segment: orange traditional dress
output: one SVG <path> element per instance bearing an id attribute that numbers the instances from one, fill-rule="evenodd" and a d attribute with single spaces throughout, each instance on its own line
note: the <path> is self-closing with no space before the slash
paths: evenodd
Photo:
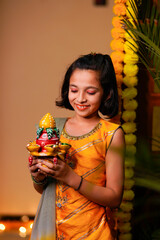
<path id="1" fill-rule="evenodd" d="M 89 200 L 77 191 L 65 184 L 58 182 L 56 189 L 56 224 L 57 240 L 80 240 L 84 239 L 91 240 L 111 240 L 116 239 L 116 233 L 113 219 L 112 218 L 110 209 L 102 206 Z M 70 144 L 68 164 L 72 167 L 77 174 L 81 176 L 88 181 L 99 186 L 106 186 L 106 175 L 105 156 L 108 148 L 112 140 L 113 135 L 119 127 L 119 125 L 100 119 L 99 123 L 96 126 L 92 131 L 87 134 L 77 137 L 72 136 L 68 135 L 64 128 L 62 132 L 60 140 L 63 142 Z"/>

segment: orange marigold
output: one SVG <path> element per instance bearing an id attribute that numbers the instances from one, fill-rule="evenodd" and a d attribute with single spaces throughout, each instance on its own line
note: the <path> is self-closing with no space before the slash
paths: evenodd
<path id="1" fill-rule="evenodd" d="M 122 16 L 126 15 L 126 5 L 123 3 L 118 3 L 114 5 L 113 10 L 114 14 L 118 16 Z"/>
<path id="2" fill-rule="evenodd" d="M 112 52 L 110 56 L 112 60 L 114 63 L 119 62 L 123 62 L 124 58 L 124 53 L 119 51 L 116 51 Z"/>
<path id="3" fill-rule="evenodd" d="M 122 27 L 122 22 L 121 22 L 123 18 L 119 16 L 114 16 L 112 19 L 112 24 L 115 28 L 119 28 Z"/>
<path id="4" fill-rule="evenodd" d="M 124 40 L 120 39 L 117 40 L 115 39 L 111 41 L 110 45 L 112 50 L 117 51 L 123 51 L 124 49 Z"/>
<path id="5" fill-rule="evenodd" d="M 114 28 L 111 30 L 111 34 L 114 39 L 124 38 L 125 32 L 125 30 L 121 28 Z"/>
<path id="6" fill-rule="evenodd" d="M 114 67 L 116 75 L 117 74 L 121 74 L 123 70 L 123 64 L 116 62 L 118 63 L 114 63 Z"/>
<path id="7" fill-rule="evenodd" d="M 119 86 L 120 84 L 120 87 L 123 81 L 123 75 L 121 74 L 116 74 L 117 85 Z"/>

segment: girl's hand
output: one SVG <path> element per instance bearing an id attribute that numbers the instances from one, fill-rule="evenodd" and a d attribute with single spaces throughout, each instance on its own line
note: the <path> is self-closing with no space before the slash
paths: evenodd
<path id="1" fill-rule="evenodd" d="M 33 159 L 29 164 L 29 170 L 31 174 L 37 182 L 38 182 L 42 181 L 46 178 L 47 174 L 39 169 L 39 163 L 40 159 L 33 157 Z"/>
<path id="2" fill-rule="evenodd" d="M 43 160 L 38 160 L 38 165 L 36 165 L 41 171 L 47 175 L 52 177 L 69 185 L 73 185 L 71 183 L 73 178 L 75 175 L 74 171 L 63 161 L 59 159 L 57 159 L 57 163 L 54 163 L 54 161 L 48 161 L 50 162 Z"/>

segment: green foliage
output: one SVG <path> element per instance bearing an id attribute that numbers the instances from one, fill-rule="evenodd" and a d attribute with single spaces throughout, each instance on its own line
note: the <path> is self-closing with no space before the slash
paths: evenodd
<path id="1" fill-rule="evenodd" d="M 129 11 L 130 17 L 133 21 L 130 21 L 130 19 L 124 19 L 123 21 L 125 26 L 125 30 L 136 43 L 138 43 L 138 49 L 136 49 L 136 51 L 142 64 L 147 68 L 158 87 L 159 89 L 160 87 L 160 9 L 158 1 L 146 0 L 140 0 L 142 1 L 136 0 L 129 0 L 129 1 L 131 5 L 132 11 Z M 135 51 L 135 46 L 132 44 L 131 48 Z"/>

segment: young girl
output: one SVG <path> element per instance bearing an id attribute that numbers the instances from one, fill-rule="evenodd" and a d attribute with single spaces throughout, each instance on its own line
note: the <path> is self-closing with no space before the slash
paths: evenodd
<path id="1" fill-rule="evenodd" d="M 118 112 L 118 98 L 115 74 L 112 62 L 108 55 L 96 54 L 89 54 L 81 57 L 71 64 L 66 73 L 63 84 L 61 94 L 61 100 L 56 102 L 57 106 L 63 107 L 74 111 L 75 113 L 73 117 L 67 119 L 61 134 L 60 140 L 71 145 L 69 152 L 68 164 L 58 159 L 57 163 L 44 162 L 38 159 L 34 159 L 30 167 L 30 171 L 35 181 L 34 186 L 37 191 L 42 193 L 47 181 L 47 177 L 49 176 L 57 180 L 56 193 L 56 232 L 58 240 L 67 240 L 71 239 L 78 240 L 82 239 L 93 240 L 109 240 L 116 239 L 116 234 L 111 213 L 111 208 L 116 208 L 120 205 L 123 191 L 124 169 L 124 158 L 123 154 L 125 145 L 123 132 L 120 126 L 103 119 L 99 116 L 99 112 L 109 118 L 114 117 Z"/>

